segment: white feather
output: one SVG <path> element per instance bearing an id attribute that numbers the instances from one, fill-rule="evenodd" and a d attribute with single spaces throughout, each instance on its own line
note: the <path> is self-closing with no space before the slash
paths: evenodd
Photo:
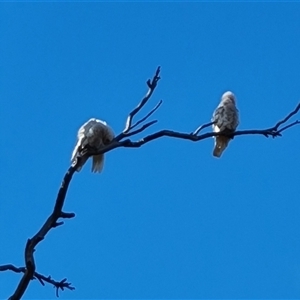
<path id="1" fill-rule="evenodd" d="M 85 147 L 89 146 L 89 148 L 95 150 L 95 151 L 99 150 L 104 146 L 110 143 L 114 138 L 114 133 L 112 129 L 105 123 L 107 122 L 93 118 L 88 121 L 82 125 L 78 131 L 77 138 L 78 140 L 72 154 L 71 161 L 74 162 L 79 155 L 80 157 L 80 153 Z M 93 172 L 99 172 L 103 169 L 104 159 L 104 154 L 100 154 L 102 155 L 93 156 L 93 160 L 92 169 Z M 77 167 L 77 171 L 80 171 L 81 167 L 85 162 L 84 160 L 83 164 Z"/>

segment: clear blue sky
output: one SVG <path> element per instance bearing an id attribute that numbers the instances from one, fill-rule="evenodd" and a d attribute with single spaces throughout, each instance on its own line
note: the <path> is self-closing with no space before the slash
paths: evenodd
<path id="1" fill-rule="evenodd" d="M 294 108 L 300 100 L 300 3 L 0 3 L 0 61 L 1 135 L 0 264 L 24 265 L 24 247 L 27 239 L 35 234 L 51 212 L 62 178 L 69 166 L 78 128 L 91 117 L 106 120 L 117 134 L 122 131 L 128 113 L 140 100 L 146 91 L 145 81 L 153 75 L 158 65 L 162 67 L 160 84 L 140 117 L 161 99 L 165 102 L 155 116 L 160 121 L 135 139 L 161 129 L 171 129 L 189 133 L 199 125 L 208 122 L 223 92 L 231 89 L 236 95 L 241 118 L 239 129 L 262 129 L 273 125 Z M 77 289 L 60 293 L 60 299 L 110 298 L 300 298 L 300 227 L 299 170 L 300 126 L 287 130 L 282 138 L 275 139 L 258 136 L 241 136 L 234 139 L 220 160 L 212 157 L 213 139 L 208 139 L 198 143 L 162 137 L 138 149 L 119 148 L 107 154 L 103 174 L 92 174 L 90 162 L 73 178 L 66 200 L 65 211 L 76 213 L 76 217 L 50 233 L 35 251 L 37 271 L 58 280 L 66 277 Z M 20 274 L 0 272 L 0 299 L 10 296 L 20 279 Z M 25 294 L 26 299 L 55 298 L 54 288 L 33 281 Z"/>

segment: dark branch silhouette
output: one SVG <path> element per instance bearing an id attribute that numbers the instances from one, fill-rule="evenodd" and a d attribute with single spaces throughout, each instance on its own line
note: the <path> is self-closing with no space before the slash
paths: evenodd
<path id="1" fill-rule="evenodd" d="M 214 123 L 213 122 L 207 123 L 200 126 L 192 133 L 184 133 L 175 131 L 167 130 L 162 130 L 155 133 L 149 135 L 137 141 L 133 141 L 128 139 L 121 141 L 115 140 L 110 144 L 104 147 L 98 151 L 91 151 L 88 155 L 95 155 L 108 152 L 116 148 L 123 147 L 128 147 L 135 148 L 140 147 L 145 144 L 156 139 L 166 136 L 169 137 L 183 139 L 192 141 L 197 142 L 209 138 L 216 136 L 223 135 L 229 136 L 233 139 L 235 136 L 248 135 L 262 135 L 266 137 L 270 136 L 274 138 L 283 135 L 281 133 L 287 129 L 292 127 L 300 123 L 298 120 L 281 128 L 279 127 L 289 120 L 293 115 L 297 114 L 300 109 L 300 102 L 295 109 L 286 117 L 281 121 L 275 124 L 275 126 L 265 129 L 240 130 L 233 133 L 222 133 L 210 132 L 199 135 L 198 134 L 201 130 L 210 126 Z M 146 128 L 141 128 L 138 132 L 142 131 Z"/>
<path id="2" fill-rule="evenodd" d="M 201 125 L 192 133 L 191 134 L 193 135 L 197 135 L 201 130 L 214 124 L 214 122 L 212 122 L 205 124 Z"/>
<path id="3" fill-rule="evenodd" d="M 0 271 L 10 270 L 19 273 L 23 273 L 23 276 L 18 285 L 14 293 L 9 299 L 13 300 L 20 299 L 26 290 L 31 280 L 38 279 L 44 285 L 45 281 L 55 286 L 57 297 L 59 289 L 63 289 L 75 290 L 65 279 L 59 282 L 54 280 L 50 277 L 44 276 L 36 272 L 36 268 L 34 260 L 34 255 L 35 248 L 46 236 L 50 230 L 63 224 L 63 221 L 57 221 L 61 218 L 73 218 L 76 214 L 63 212 L 63 207 L 69 184 L 76 169 L 76 165 L 83 160 L 87 160 L 90 156 L 105 153 L 120 147 L 130 147 L 134 148 L 139 147 L 149 142 L 164 136 L 188 140 L 196 142 L 219 135 L 225 135 L 232 138 L 243 135 L 262 135 L 266 137 L 274 137 L 282 136 L 282 132 L 300 123 L 298 120 L 286 125 L 282 127 L 291 117 L 297 114 L 300 109 L 300 102 L 296 108 L 283 119 L 275 124 L 275 126 L 265 129 L 243 130 L 228 134 L 224 133 L 207 132 L 199 135 L 200 131 L 211 126 L 213 122 L 206 123 L 200 126 L 192 133 L 184 133 L 168 130 L 162 130 L 147 136 L 137 141 L 133 141 L 127 138 L 143 131 L 150 126 L 157 122 L 157 120 L 150 121 L 134 131 L 133 129 L 145 121 L 162 105 L 162 100 L 144 117 L 139 120 L 132 126 L 133 117 L 139 112 L 148 101 L 152 95 L 160 78 L 160 67 L 158 67 L 152 80 L 147 80 L 148 90 L 145 96 L 137 106 L 136 108 L 131 111 L 127 118 L 125 129 L 108 145 L 97 151 L 88 148 L 84 149 L 77 159 L 68 170 L 64 177 L 58 193 L 54 208 L 52 213 L 37 233 L 30 239 L 28 239 L 25 249 L 25 267 L 18 268 L 11 265 L 6 265 L 0 266 Z"/>
<path id="4" fill-rule="evenodd" d="M 63 224 L 63 221 L 57 221 L 61 218 L 72 218 L 76 215 L 73 213 L 67 213 L 62 211 L 67 191 L 71 180 L 76 169 L 77 163 L 82 159 L 87 159 L 90 155 L 88 148 L 68 170 L 64 177 L 58 193 L 53 211 L 41 228 L 32 238 L 27 241 L 25 249 L 25 267 L 17 268 L 12 265 L 4 265 L 0 266 L 0 271 L 5 271 L 10 270 L 18 273 L 22 272 L 23 275 L 13 295 L 8 299 L 13 300 L 20 299 L 23 295 L 28 287 L 30 281 L 37 278 L 43 285 L 43 281 L 50 283 L 56 287 L 56 294 L 58 297 L 58 290 L 66 288 L 72 290 L 76 289 L 64 279 L 59 282 L 53 280 L 50 276 L 46 277 L 36 272 L 36 267 L 34 259 L 34 254 L 35 248 L 46 236 L 49 231 L 53 228 L 55 228 Z M 139 125 L 147 119 L 159 108 L 162 103 L 161 99 L 159 102 L 147 115 L 132 125 L 132 119 L 142 108 L 148 101 L 152 95 L 156 87 L 159 80 L 160 67 L 158 67 L 152 80 L 147 81 L 148 90 L 145 96 L 134 110 L 128 116 L 125 128 L 122 133 L 117 136 L 115 140 L 124 138 L 126 136 L 131 136 L 140 132 L 157 122 L 156 120 L 148 122 L 138 129 L 134 131 L 130 132 L 131 130 Z"/>
<path id="5" fill-rule="evenodd" d="M 152 95 L 155 89 L 160 78 L 159 73 L 160 75 L 160 67 L 158 67 L 154 76 L 152 80 L 148 79 L 146 83 L 148 84 L 149 89 L 145 96 L 138 105 L 138 106 L 129 113 L 126 123 L 125 129 L 123 130 L 123 134 L 127 133 L 132 129 L 145 120 L 160 106 L 162 101 L 151 111 L 150 112 L 147 116 L 143 118 L 134 125 L 132 127 L 132 120 L 135 115 L 139 112 L 148 101 Z"/>
<path id="6" fill-rule="evenodd" d="M 131 126 L 130 129 L 131 130 L 143 122 L 147 119 L 159 108 L 162 103 L 162 100 L 160 100 L 158 104 L 143 118 L 137 122 L 137 123 Z M 127 135 L 128 137 L 128 132 Z"/>
<path id="7" fill-rule="evenodd" d="M 39 273 L 35 272 L 34 271 L 33 278 L 33 279 L 37 279 L 44 287 L 46 282 L 54 286 L 56 290 L 56 296 L 59 297 L 59 295 L 58 293 L 60 288 L 63 292 L 64 289 L 74 290 L 75 288 L 71 286 L 71 283 L 68 283 L 66 278 L 60 281 L 57 281 L 51 278 L 51 276 L 47 276 L 47 277 Z M 6 265 L 0 266 L 0 271 L 5 271 L 10 270 L 17 273 L 24 273 L 26 272 L 26 268 L 24 267 L 15 267 L 14 265 L 10 264 Z"/>
<path id="8" fill-rule="evenodd" d="M 58 218 L 72 218 L 76 215 L 73 213 L 66 213 L 62 211 L 65 199 L 69 184 L 75 171 L 76 170 L 71 166 L 65 175 L 59 190 L 53 211 L 41 228 L 32 238 L 27 240 L 25 251 L 25 264 L 24 273 L 13 295 L 9 299 L 13 300 L 20 299 L 23 295 L 27 288 L 31 280 L 34 279 L 36 266 L 35 267 L 34 255 L 35 247 L 44 239 L 46 235 L 51 229 L 56 227 L 62 224 L 62 222 L 58 222 Z M 66 280 L 64 279 L 59 287 L 61 289 L 65 288 L 64 284 Z M 36 278 L 40 279 L 39 277 Z"/>
<path id="9" fill-rule="evenodd" d="M 296 121 L 284 127 L 279 130 L 278 131 L 279 134 L 283 131 L 289 128 L 294 126 L 295 125 L 300 124 L 300 121 L 298 120 L 296 120 Z"/>
<path id="10" fill-rule="evenodd" d="M 300 109 L 300 102 L 295 109 L 294 111 L 293 111 L 289 114 L 282 120 L 277 123 L 274 127 L 275 128 L 270 128 L 273 129 L 276 131 L 277 131 L 280 126 L 288 121 L 293 115 L 297 114 Z"/>

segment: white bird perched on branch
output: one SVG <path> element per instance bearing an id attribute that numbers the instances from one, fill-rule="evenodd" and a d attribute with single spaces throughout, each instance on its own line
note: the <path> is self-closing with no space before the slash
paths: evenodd
<path id="1" fill-rule="evenodd" d="M 88 158 L 88 156 L 82 157 L 82 151 L 85 149 L 96 151 L 100 150 L 104 146 L 108 145 L 114 138 L 114 133 L 110 127 L 108 126 L 106 122 L 93 118 L 92 118 L 80 127 L 79 131 L 77 136 L 78 140 L 72 155 L 71 161 L 74 162 L 80 155 L 82 158 L 77 168 L 77 171 L 80 171 L 82 167 Z M 104 154 L 100 154 L 98 155 L 93 155 L 92 172 L 101 172 L 103 168 L 104 162 Z"/>
<path id="2" fill-rule="evenodd" d="M 236 100 L 235 96 L 232 92 L 228 91 L 222 95 L 220 103 L 214 112 L 212 120 L 214 122 L 213 127 L 213 131 L 216 132 L 233 133 L 236 129 L 239 123 L 239 115 L 238 110 L 236 107 Z M 231 137 L 227 136 L 215 136 L 215 143 L 213 153 L 214 157 L 221 157 L 222 153 L 227 147 Z"/>

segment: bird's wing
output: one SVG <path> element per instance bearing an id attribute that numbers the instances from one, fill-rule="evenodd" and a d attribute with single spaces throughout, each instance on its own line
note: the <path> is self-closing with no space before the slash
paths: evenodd
<path id="1" fill-rule="evenodd" d="M 92 128 L 95 124 L 99 123 L 97 121 L 97 119 L 90 119 L 79 128 L 77 136 L 77 142 L 72 154 L 71 161 L 72 161 L 76 158 L 78 151 L 80 151 L 88 142 L 88 133 L 91 127 Z"/>
<path id="2" fill-rule="evenodd" d="M 225 108 L 226 112 L 226 129 L 232 130 L 235 131 L 239 123 L 239 115 L 238 110 L 234 104 L 227 104 Z"/>
<path id="3" fill-rule="evenodd" d="M 218 106 L 216 110 L 214 111 L 212 121 L 214 122 L 213 127 L 213 131 L 215 132 L 219 132 L 223 130 L 225 123 L 224 125 L 224 120 L 225 110 L 224 106 Z"/>
<path id="4" fill-rule="evenodd" d="M 215 110 L 212 121 L 216 123 L 213 126 L 213 128 L 214 132 L 218 132 L 226 130 L 235 130 L 238 125 L 239 122 L 238 117 L 238 111 L 235 106 L 236 105 L 230 104 L 226 104 L 228 105 L 221 105 Z"/>

